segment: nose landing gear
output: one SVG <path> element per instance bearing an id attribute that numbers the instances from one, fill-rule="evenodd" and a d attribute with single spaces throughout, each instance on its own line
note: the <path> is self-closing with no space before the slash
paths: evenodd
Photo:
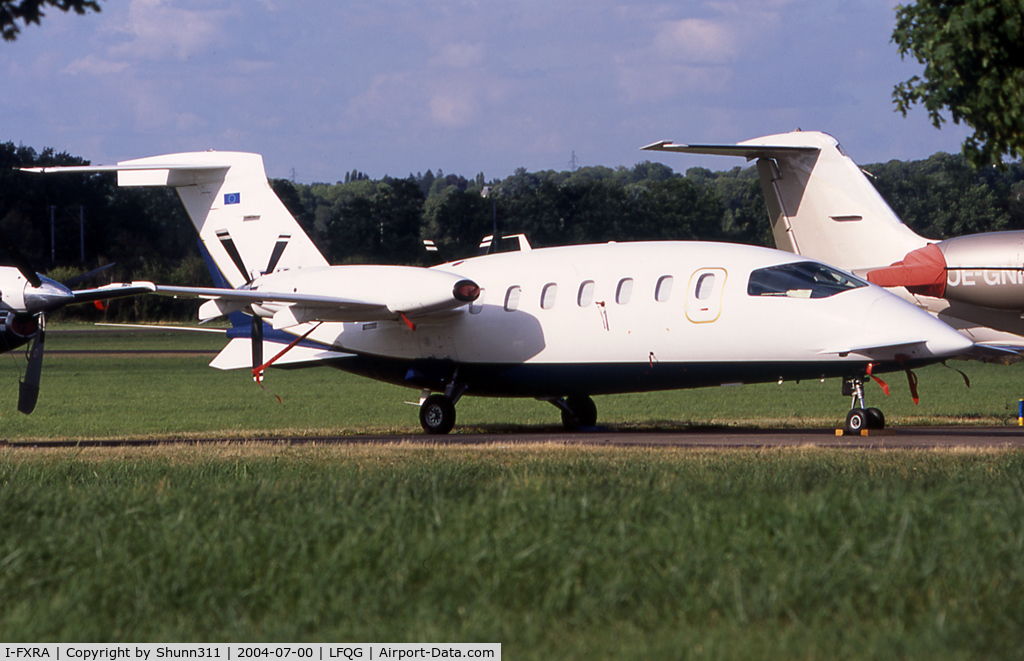
<path id="1" fill-rule="evenodd" d="M 420 405 L 419 414 L 421 425 L 427 434 L 447 434 L 453 429 L 456 417 L 455 405 L 450 398 L 442 394 L 433 394 L 426 397 Z"/>
<path id="2" fill-rule="evenodd" d="M 863 384 L 864 377 L 843 380 L 843 394 L 852 397 L 851 408 L 846 418 L 844 429 L 845 434 L 860 435 L 863 430 L 879 430 L 885 428 L 885 419 L 883 414 L 877 407 L 865 408 Z"/>
<path id="3" fill-rule="evenodd" d="M 419 411 L 419 417 L 423 430 L 429 434 L 448 434 L 454 427 L 456 419 L 455 405 L 469 387 L 464 383 L 457 381 L 458 371 L 457 368 L 446 386 L 444 394 L 431 394 L 430 389 L 425 389 L 421 395 Z"/>

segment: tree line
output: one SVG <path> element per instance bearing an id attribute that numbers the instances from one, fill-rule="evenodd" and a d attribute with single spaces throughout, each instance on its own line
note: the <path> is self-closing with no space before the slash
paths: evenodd
<path id="1" fill-rule="evenodd" d="M 658 240 L 712 240 L 772 246 L 772 238 L 756 169 L 736 167 L 722 171 L 694 167 L 681 174 L 661 163 L 644 162 L 630 168 L 584 167 L 573 170 L 528 172 L 523 167 L 504 179 L 489 180 L 481 173 L 472 178 L 436 171 L 375 179 L 352 169 L 339 182 L 304 184 L 278 178 L 269 183 L 331 263 L 428 264 L 431 260 L 421 241 L 431 238 L 448 260 L 475 255 L 480 240 L 496 225 L 500 234 L 526 234 L 534 247 L 613 241 Z M 45 177 L 16 171 L 19 167 L 88 164 L 82 158 L 48 148 L 41 151 L 9 142 L 0 144 L 0 227 L 37 269 L 60 281 L 100 265 L 116 263 L 103 277 L 109 280 L 149 280 L 167 284 L 207 285 L 212 283 L 196 244 L 195 232 L 173 190 L 162 188 L 118 188 L 114 174 Z M 912 229 L 928 238 L 943 239 L 970 233 L 1024 228 L 1024 167 L 1019 163 L 976 169 L 961 155 L 938 153 L 924 160 L 865 165 L 879 191 Z M 66 309 L 77 318 L 140 319 L 189 318 L 195 305 L 153 296 L 117 301 L 103 312 L 80 307 Z"/>

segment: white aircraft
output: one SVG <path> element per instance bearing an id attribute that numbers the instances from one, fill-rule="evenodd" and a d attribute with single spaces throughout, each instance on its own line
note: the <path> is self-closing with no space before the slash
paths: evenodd
<path id="1" fill-rule="evenodd" d="M 155 291 L 155 287 L 147 283 L 126 284 L 120 283 L 92 289 L 72 290 L 67 286 L 35 272 L 21 253 L 4 236 L 0 236 L 0 243 L 18 266 L 0 266 L 0 352 L 8 352 L 31 342 L 24 381 L 20 381 L 18 411 L 29 415 L 34 409 L 38 399 L 45 340 L 45 315 L 70 304 L 91 302 Z M 81 281 L 93 274 L 89 273 L 74 280 Z"/>
<path id="2" fill-rule="evenodd" d="M 821 263 L 774 250 L 741 245 L 693 242 L 636 242 L 534 249 L 521 237 L 519 251 L 479 256 L 430 268 L 401 266 L 330 266 L 269 187 L 260 155 L 222 152 L 175 154 L 122 162 L 115 166 L 48 168 L 44 171 L 117 172 L 121 186 L 166 185 L 175 187 L 227 287 L 208 288 L 156 286 L 158 293 L 205 298 L 199 313 L 201 321 L 241 310 L 253 315 L 251 338 L 235 337 L 210 365 L 224 369 L 250 367 L 257 380 L 273 361 L 298 366 L 325 365 L 421 390 L 420 422 L 428 433 L 448 433 L 455 423 L 455 405 L 463 395 L 531 397 L 556 404 L 567 427 L 592 426 L 598 417 L 592 395 L 832 377 L 850 380 L 856 400 L 846 422 L 850 431 L 885 425 L 880 410 L 864 408 L 862 384 L 867 375 L 925 365 L 968 351 L 972 343 L 945 325 L 882 289 Z M 263 336 L 263 319 L 295 339 L 288 345 Z"/>
<path id="3" fill-rule="evenodd" d="M 815 131 L 797 132 L 766 136 L 731 145 L 654 143 L 641 149 L 685 153 L 739 156 L 756 162 L 777 248 L 823 261 L 866 278 L 870 282 L 890 288 L 901 297 L 934 314 L 988 351 L 975 353 L 986 360 L 1013 362 L 1024 349 L 1024 231 L 981 233 L 937 242 L 917 235 L 900 220 L 862 171 L 832 136 Z"/>

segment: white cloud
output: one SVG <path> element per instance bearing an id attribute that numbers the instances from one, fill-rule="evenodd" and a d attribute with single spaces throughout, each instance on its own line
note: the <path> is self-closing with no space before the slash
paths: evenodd
<path id="1" fill-rule="evenodd" d="M 472 90 L 466 89 L 449 89 L 435 93 L 429 101 L 430 114 L 433 121 L 443 126 L 453 127 L 460 126 L 470 123 L 478 116 L 480 105 L 478 100 Z"/>
<path id="2" fill-rule="evenodd" d="M 117 30 L 130 38 L 126 43 L 115 46 L 110 49 L 112 55 L 130 59 L 163 59 L 169 57 L 184 60 L 215 45 L 222 37 L 221 24 L 231 12 L 219 9 L 188 10 L 175 5 L 168 0 L 131 0 L 127 18 Z"/>
<path id="3" fill-rule="evenodd" d="M 74 75 L 84 74 L 98 76 L 118 74 L 125 70 L 130 65 L 126 62 L 122 61 L 117 61 L 105 59 L 94 54 L 90 54 L 82 58 L 75 60 L 60 71 L 63 73 Z"/>
<path id="4" fill-rule="evenodd" d="M 482 64 L 484 56 L 484 47 L 480 44 L 458 43 L 449 43 L 442 46 L 439 53 L 431 61 L 432 65 L 453 69 L 463 69 L 476 67 Z"/>
<path id="5" fill-rule="evenodd" d="M 736 41 L 736 30 L 730 25 L 711 20 L 691 18 L 673 21 L 664 24 L 658 29 L 653 42 L 656 52 L 666 59 L 691 64 L 716 64 L 734 60 L 739 53 Z"/>

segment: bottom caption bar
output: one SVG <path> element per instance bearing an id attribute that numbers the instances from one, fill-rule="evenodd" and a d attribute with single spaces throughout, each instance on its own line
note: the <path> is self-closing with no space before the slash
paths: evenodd
<path id="1" fill-rule="evenodd" d="M 253 644 L 241 643 L 199 644 L 194 643 L 182 644 L 82 644 L 60 643 L 56 644 L 5 644 L 1 646 L 0 661 L 12 660 L 45 659 L 52 661 L 117 661 L 122 660 L 149 661 L 169 659 L 211 659 L 223 661 L 285 659 L 295 661 L 348 660 L 372 661 L 381 660 L 444 659 L 474 659 L 501 660 L 501 643 L 378 643 L 286 644 Z"/>

